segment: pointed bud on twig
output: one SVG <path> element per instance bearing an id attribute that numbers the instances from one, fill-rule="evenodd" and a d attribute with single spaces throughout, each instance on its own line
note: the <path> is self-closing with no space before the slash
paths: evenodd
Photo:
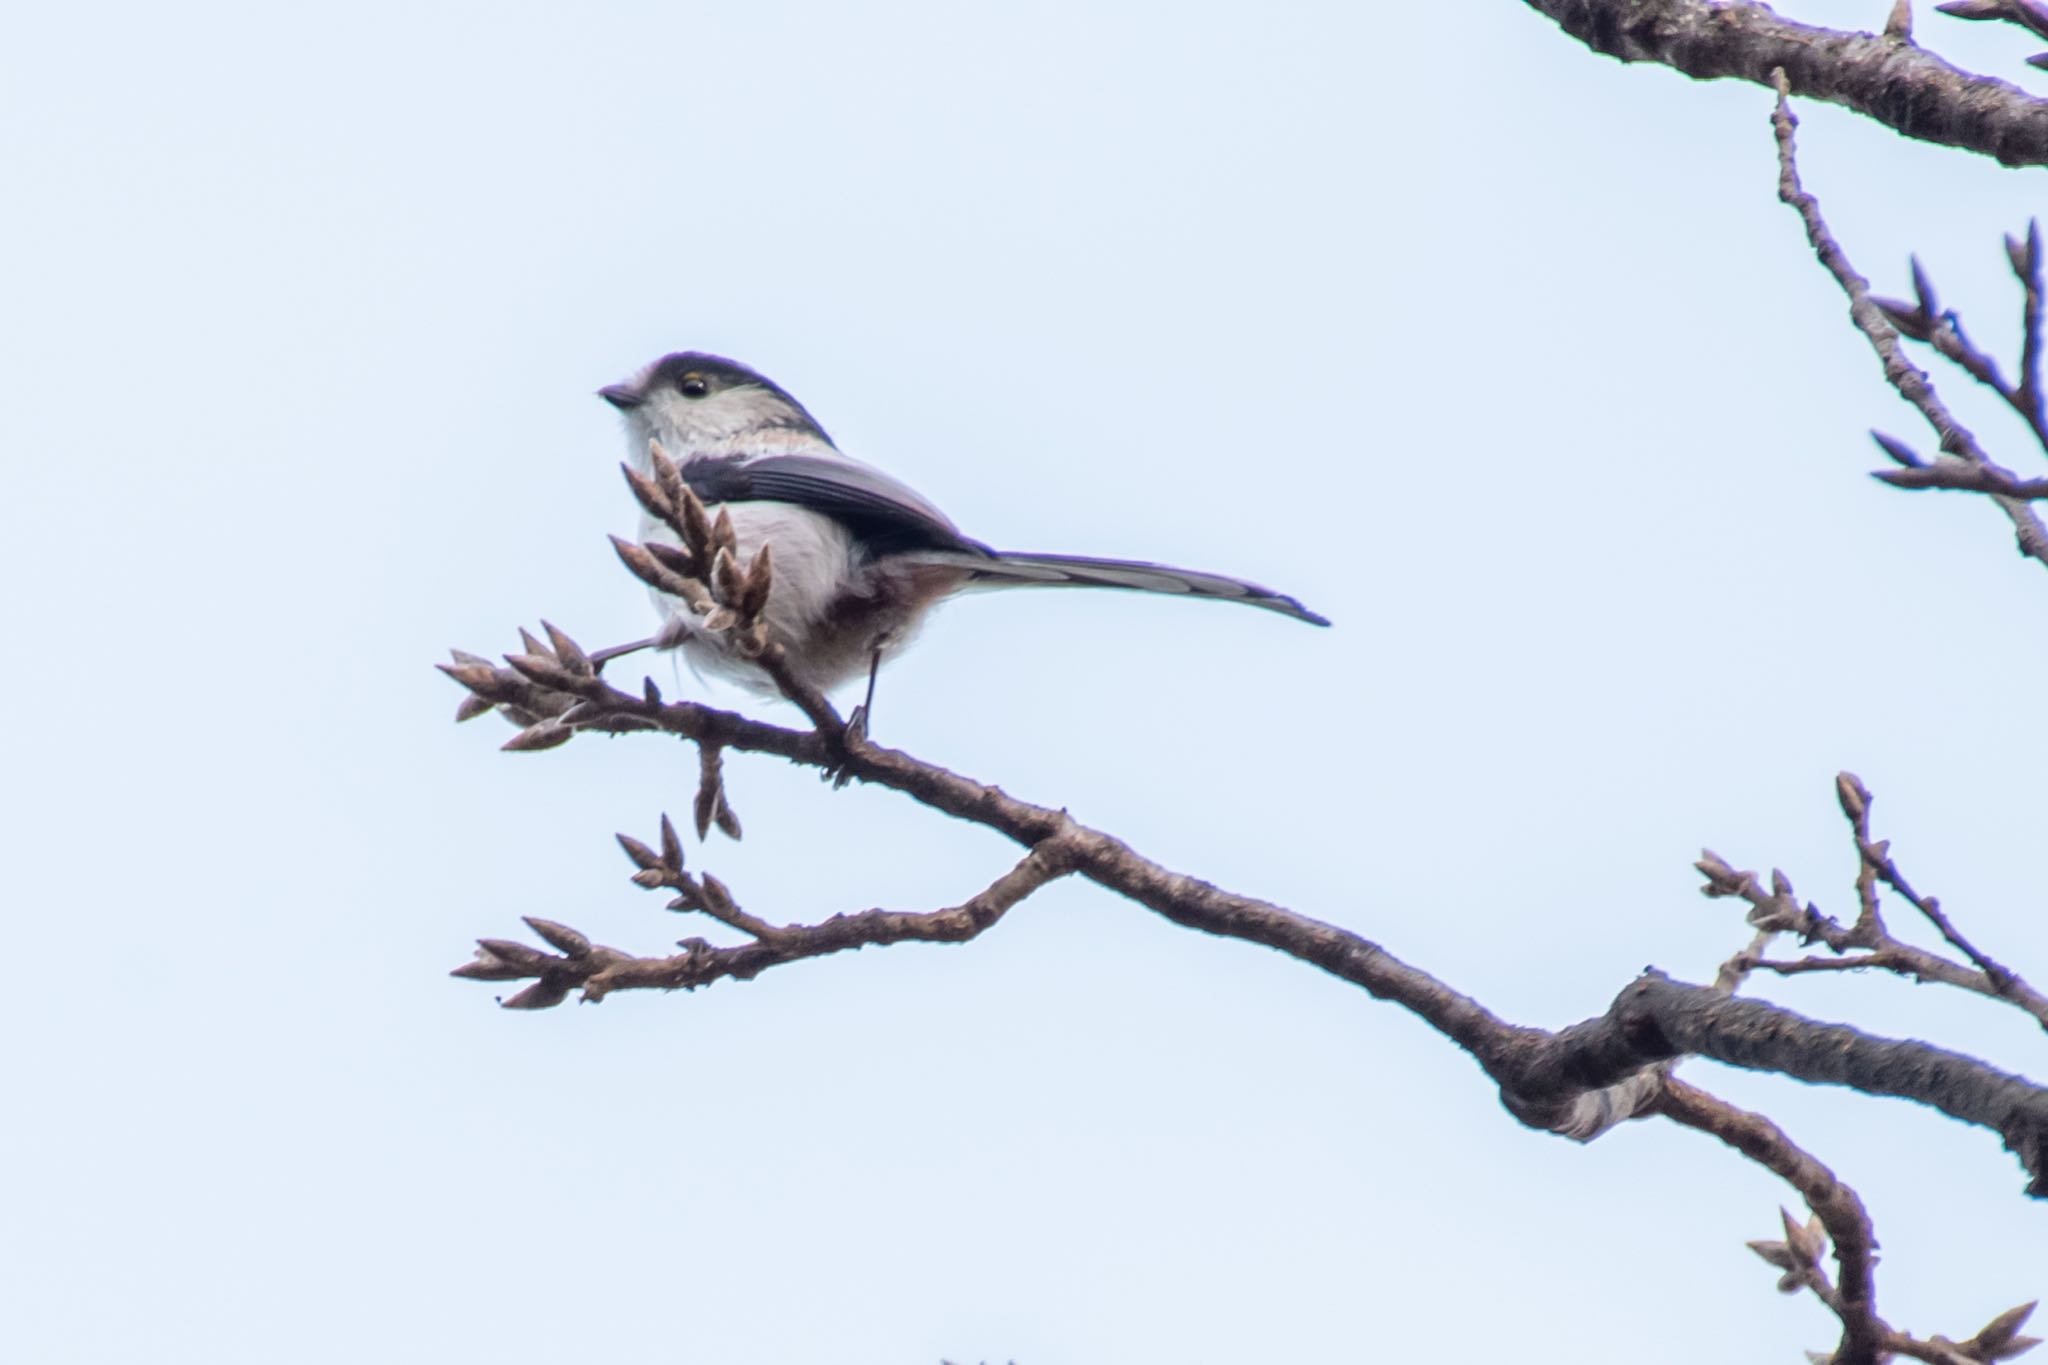
<path id="1" fill-rule="evenodd" d="M 708 633 L 716 634 L 728 631 L 738 623 L 738 617 L 731 609 L 719 607 L 711 611 L 705 618 L 701 628 Z"/>
<path id="2" fill-rule="evenodd" d="M 661 817 L 660 829 L 663 866 L 674 872 L 682 872 L 684 865 L 684 856 L 683 847 L 673 824 L 668 815 L 664 812 Z"/>
<path id="3" fill-rule="evenodd" d="M 728 510 L 722 506 L 712 525 L 709 540 L 712 554 L 714 558 L 719 550 L 736 550 L 736 533 Z"/>
<path id="4" fill-rule="evenodd" d="M 1870 793 L 1856 774 L 1845 770 L 1837 774 L 1836 783 L 1838 800 L 1845 816 L 1854 824 L 1860 827 L 1867 818 L 1872 799 Z"/>
<path id="5" fill-rule="evenodd" d="M 693 819 L 700 842 L 707 838 L 719 805 L 719 791 L 715 785 L 700 785 L 693 804 Z"/>
<path id="6" fill-rule="evenodd" d="M 1920 468 L 1925 466 L 1926 461 L 1904 442 L 1887 434 L 1873 430 L 1870 434 L 1875 443 L 1896 463 L 1909 468 Z"/>
<path id="7" fill-rule="evenodd" d="M 662 866 L 661 858 L 651 847 L 635 838 L 620 832 L 615 838 L 630 860 L 640 869 L 654 869 Z"/>
<path id="8" fill-rule="evenodd" d="M 650 706 L 658 707 L 664 704 L 662 693 L 651 676 L 643 678 L 643 699 Z"/>
<path id="9" fill-rule="evenodd" d="M 1927 342 L 1932 338 L 1933 320 L 1921 313 L 1918 309 L 1899 300 L 1876 296 L 1872 296 L 1871 301 L 1897 331 L 1913 340 Z"/>
<path id="10" fill-rule="evenodd" d="M 641 547 L 645 552 L 672 572 L 682 577 L 692 577 L 696 571 L 696 561 L 690 551 L 680 546 L 657 540 L 643 542 Z"/>
<path id="11" fill-rule="evenodd" d="M 1969 1340 L 1960 1344 L 1964 1353 L 1974 1360 L 1988 1363 L 2016 1357 L 2039 1344 L 2042 1339 L 2018 1335 L 2020 1330 L 2037 1306 L 2038 1301 L 2031 1301 L 2001 1313 Z"/>
<path id="12" fill-rule="evenodd" d="M 1813 1214 L 1802 1224 L 1794 1222 L 1791 1215 L 1781 1207 L 1781 1215 L 1788 1237 L 1796 1252 L 1804 1256 L 1808 1264 L 1817 1264 L 1827 1248 L 1827 1238 L 1825 1228 L 1818 1214 Z"/>
<path id="13" fill-rule="evenodd" d="M 503 752 L 536 752 L 553 748 L 568 742 L 574 735 L 574 731 L 552 719 L 547 719 L 528 727 L 500 746 Z"/>
<path id="14" fill-rule="evenodd" d="M 586 936 L 570 927 L 540 917 L 526 916 L 523 920 L 533 932 L 558 950 L 572 959 L 583 958 L 591 952 L 592 943 Z"/>
<path id="15" fill-rule="evenodd" d="M 440 664 L 435 667 L 475 694 L 490 700 L 501 702 L 512 700 L 519 695 L 520 685 L 512 679 L 500 676 L 500 670 L 487 663 L 464 663 L 460 664 Z"/>
<path id="16" fill-rule="evenodd" d="M 767 602 L 772 580 L 772 565 L 771 546 L 763 542 L 747 568 L 738 598 L 737 608 L 742 619 L 750 622 L 759 617 Z"/>
<path id="17" fill-rule="evenodd" d="M 1772 868 L 1772 893 L 1775 898 L 1794 899 L 1794 891 L 1787 875 L 1780 869 Z"/>
<path id="18" fill-rule="evenodd" d="M 642 475 L 629 464 L 622 462 L 621 469 L 636 500 L 647 514 L 659 520 L 668 521 L 674 514 L 674 508 L 656 482 Z"/>
<path id="19" fill-rule="evenodd" d="M 1940 314 L 1939 299 L 1916 253 L 1909 257 L 1910 268 L 1913 287 L 1920 314 L 1931 321 Z"/>
<path id="20" fill-rule="evenodd" d="M 658 440 L 650 439 L 649 446 L 650 467 L 665 499 L 673 509 L 680 510 L 688 491 L 677 464 L 667 453 Z"/>
<path id="21" fill-rule="evenodd" d="M 651 890 L 667 885 L 671 874 L 659 866 L 645 868 L 633 874 L 630 879 L 634 884 L 642 888 Z"/>
<path id="22" fill-rule="evenodd" d="M 506 655 L 506 662 L 518 673 L 541 686 L 557 691 L 572 691 L 580 680 L 578 675 L 561 666 L 553 656 L 548 654 L 515 654 Z"/>
<path id="23" fill-rule="evenodd" d="M 731 894 L 721 881 L 709 873 L 704 873 L 700 879 L 704 896 L 716 913 L 727 916 L 739 914 L 739 908 Z"/>
<path id="24" fill-rule="evenodd" d="M 635 576 L 659 591 L 688 600 L 692 597 L 691 580 L 671 570 L 639 543 L 613 536 L 609 538 L 618 557 Z"/>
<path id="25" fill-rule="evenodd" d="M 504 981 L 524 979 L 533 974 L 510 966 L 497 958 L 479 951 L 475 960 L 450 970 L 449 976 L 461 979 L 484 981 Z"/>
<path id="26" fill-rule="evenodd" d="M 468 721 L 488 713 L 495 709 L 495 703 L 472 693 L 463 698 L 458 706 L 455 719 L 459 723 Z"/>
<path id="27" fill-rule="evenodd" d="M 721 548 L 715 558 L 713 568 L 713 579 L 719 598 L 726 604 L 736 606 L 741 598 L 742 578 L 737 558 L 729 548 Z"/>
<path id="28" fill-rule="evenodd" d="M 490 666 L 490 661 L 484 657 L 459 649 L 450 649 L 451 657 L 456 664 L 463 665 L 477 665 Z"/>
<path id="29" fill-rule="evenodd" d="M 479 941 L 472 961 L 452 970 L 450 975 L 465 979 L 494 981 L 515 980 L 537 975 L 555 960 L 527 946 L 504 940 L 487 939 Z"/>
<path id="30" fill-rule="evenodd" d="M 1910 0 L 1895 0 L 1884 27 L 1884 36 L 1910 42 L 1912 25 L 1912 16 Z"/>
<path id="31" fill-rule="evenodd" d="M 709 515 L 701 500 L 685 485 L 682 490 L 682 498 L 679 505 L 682 525 L 678 528 L 685 545 L 702 560 L 708 561 L 715 552 L 715 539 Z"/>
<path id="32" fill-rule="evenodd" d="M 569 990 L 568 986 L 541 981 L 537 982 L 512 996 L 500 1002 L 501 1008 L 515 1010 L 534 1010 L 551 1008 L 560 1004 L 567 998 Z"/>
<path id="33" fill-rule="evenodd" d="M 737 842 L 742 840 L 743 832 L 740 820 L 721 794 L 714 816 L 718 828 L 729 838 Z"/>
<path id="34" fill-rule="evenodd" d="M 1773 1267 L 1783 1270 L 1796 1270 L 1799 1264 L 1788 1245 L 1782 1241 L 1764 1240 L 1751 1240 L 1744 1244 Z"/>
<path id="35" fill-rule="evenodd" d="M 588 675 L 593 673 L 588 656 L 575 641 L 564 632 L 544 619 L 541 624 L 549 639 L 553 652 L 565 668 L 579 674 Z"/>
<path id="36" fill-rule="evenodd" d="M 522 626 L 518 629 L 525 652 L 532 655 L 541 656 L 549 655 L 550 651 L 530 632 Z"/>
<path id="37" fill-rule="evenodd" d="M 1707 879 L 1701 893 L 1710 898 L 1730 897 L 1742 894 L 1746 878 L 1711 849 L 1703 849 L 1701 857 L 1693 866 Z"/>
<path id="38" fill-rule="evenodd" d="M 523 975 L 536 974 L 555 964 L 559 959 L 525 944 L 510 940 L 496 939 L 483 939 L 478 941 L 479 955 L 487 953 L 508 966 L 520 969 Z"/>

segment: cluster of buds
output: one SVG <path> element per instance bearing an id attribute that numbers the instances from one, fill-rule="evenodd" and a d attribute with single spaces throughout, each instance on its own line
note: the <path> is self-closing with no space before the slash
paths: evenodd
<path id="1" fill-rule="evenodd" d="M 1772 869 L 1770 891 L 1766 893 L 1754 871 L 1738 870 L 1711 849 L 1703 849 L 1701 858 L 1693 865 L 1706 879 L 1701 889 L 1708 898 L 1738 897 L 1748 902 L 1751 908 L 1746 917 L 1751 926 L 1766 932 L 1796 932 L 1809 937 L 1819 916 L 1813 907 L 1800 903 L 1787 875 L 1779 869 Z"/>
<path id="2" fill-rule="evenodd" d="M 462 650 L 451 651 L 453 662 L 437 666 L 470 692 L 458 707 L 456 719 L 463 722 L 496 710 L 522 730 L 502 747 L 509 751 L 533 751 L 556 747 L 572 738 L 578 726 L 600 720 L 609 731 L 651 727 L 651 723 L 619 712 L 602 700 L 609 692 L 599 675 L 597 663 L 566 633 L 544 620 L 545 642 L 521 628 L 522 651 L 506 655 L 504 667 Z M 661 695 L 650 678 L 646 684 L 645 701 L 652 706 L 661 705 Z"/>
<path id="3" fill-rule="evenodd" d="M 1754 1253 L 1782 1272 L 1776 1287 L 1782 1293 L 1796 1293 L 1805 1288 L 1812 1288 L 1826 1296 L 1830 1289 L 1829 1282 L 1820 1262 L 1828 1247 L 1828 1237 L 1817 1214 L 1802 1224 L 1781 1207 L 1780 1211 L 1784 1240 L 1753 1240 L 1746 1244 Z"/>
<path id="4" fill-rule="evenodd" d="M 593 944 L 585 935 L 567 926 L 537 917 L 525 917 L 524 923 L 560 954 L 551 954 L 513 940 L 479 939 L 474 960 L 450 972 L 461 979 L 500 982 L 537 978 L 534 983 L 500 1002 L 505 1009 L 548 1009 L 563 1002 L 575 988 L 621 955 Z"/>
<path id="5" fill-rule="evenodd" d="M 627 465 L 621 467 L 635 497 L 647 514 L 667 527 L 678 543 L 635 542 L 612 536 L 613 547 L 629 570 L 651 587 L 683 602 L 697 619 L 695 630 L 728 636 L 732 647 L 745 658 L 758 658 L 767 646 L 766 632 L 759 619 L 767 603 L 772 577 L 771 547 L 764 542 L 743 569 L 738 560 L 736 536 L 729 513 L 722 507 L 714 519 L 682 477 L 679 468 L 657 441 L 649 441 L 652 478 Z"/>
<path id="6" fill-rule="evenodd" d="M 1960 1342 L 1936 1333 L 1923 1342 L 1901 1337 L 1878 1323 L 1879 1331 L 1893 1339 L 1885 1344 L 1911 1347 L 1897 1352 L 1942 1365 L 1990 1365 L 2019 1356 L 2040 1343 L 2040 1339 L 2019 1334 L 2038 1304 L 2030 1301 L 2000 1313 L 1974 1335 Z M 1817 1213 L 1803 1223 L 1781 1208 L 1782 1239 L 1749 1241 L 1747 1246 L 1781 1273 L 1776 1285 L 1780 1292 L 1790 1294 L 1809 1289 L 1839 1313 L 1846 1308 L 1820 1263 L 1830 1243 Z M 1837 1353 L 1808 1351 L 1808 1358 L 1816 1365 L 1826 1365 L 1837 1358 Z M 1893 1350 L 1879 1352 L 1879 1359 L 1893 1359 Z"/>
<path id="7" fill-rule="evenodd" d="M 622 832 L 614 837 L 637 869 L 630 879 L 644 889 L 667 889 L 677 893 L 666 905 L 670 911 L 702 913 L 722 923 L 764 940 L 776 937 L 782 930 L 743 911 L 727 887 L 709 872 L 694 876 L 685 869 L 683 845 L 671 820 L 665 813 L 660 820 L 660 850 Z"/>

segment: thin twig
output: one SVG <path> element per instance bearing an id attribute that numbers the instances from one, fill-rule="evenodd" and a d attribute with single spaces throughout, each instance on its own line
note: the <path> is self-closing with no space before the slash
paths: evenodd
<path id="1" fill-rule="evenodd" d="M 1872 477 L 1893 487 L 1908 490 L 1944 490 L 1970 492 L 2017 500 L 2034 501 L 2048 499 L 2048 478 L 2022 479 L 1998 466 L 1976 465 L 1957 459 L 1944 459 L 1937 462 L 1906 469 L 1873 471 Z"/>
<path id="2" fill-rule="evenodd" d="M 1845 926 L 1810 903 L 1799 902 L 1783 872 L 1774 872 L 1768 893 L 1755 872 L 1737 869 L 1708 849 L 1694 866 L 1707 878 L 1701 890 L 1711 898 L 1740 898 L 1751 907 L 1746 919 L 1760 931 L 1757 939 L 1723 965 L 1721 979 L 1738 983 L 1749 971 L 1764 970 L 1781 976 L 1878 969 L 1917 981 L 1945 984 L 2014 1005 L 2048 1028 L 2048 1000 L 2013 971 L 1977 949 L 1960 935 L 1934 898 L 1920 895 L 1907 881 L 1890 854 L 1889 842 L 1874 838 L 1869 817 L 1875 798 L 1855 774 L 1843 771 L 1836 778 L 1837 795 L 1858 852 L 1855 886 L 1860 911 L 1854 924 Z M 1879 886 L 1888 887 L 1925 916 L 1972 965 L 1960 963 L 1893 936 L 1879 906 Z M 1763 956 L 1766 940 L 1778 933 L 1794 933 L 1806 944 L 1820 943 L 1841 957 L 1831 958 L 1770 959 Z"/>
<path id="3" fill-rule="evenodd" d="M 756 942 L 722 948 L 697 937 L 682 941 L 683 953 L 651 959 L 597 944 L 553 922 L 528 919 L 527 924 L 562 952 L 552 956 L 506 940 L 481 940 L 474 960 L 451 974 L 472 980 L 497 981 L 539 978 L 530 986 L 502 1002 L 509 1009 L 539 1009 L 561 1004 L 573 991 L 594 1002 L 615 991 L 635 989 L 695 989 L 723 979 L 746 980 L 773 966 L 870 946 L 907 942 L 960 943 L 979 936 L 1036 890 L 1074 870 L 1070 841 L 1058 834 L 1039 843 L 1003 877 L 958 906 L 924 913 L 875 910 L 835 916 L 813 925 L 770 926 L 752 917 L 695 906 L 756 935 Z"/>
<path id="4" fill-rule="evenodd" d="M 1797 168 L 1794 132 L 1798 122 L 1789 105 L 1790 86 L 1782 70 L 1773 74 L 1779 95 L 1772 115 L 1779 153 L 1779 197 L 1799 214 L 1814 252 L 1849 298 L 1851 318 L 1879 356 L 1887 382 L 1930 423 L 1943 451 L 1972 465 L 1996 466 L 1981 449 L 1976 437 L 1956 419 L 1939 398 L 1927 374 L 1908 360 L 1898 334 L 1870 293 L 1868 280 L 1856 272 L 1824 221 L 1817 199 L 1802 187 Z M 2020 552 L 2048 567 L 2048 531 L 2026 500 L 2002 495 L 1991 496 L 2015 528 Z"/>
<path id="5" fill-rule="evenodd" d="M 2011 969 L 1979 950 L 1957 930 L 1934 897 L 1922 895 L 1912 887 L 1891 856 L 1889 840 L 1875 840 L 1870 829 L 1870 810 L 1875 798 L 1853 773 L 1838 776 L 1838 790 L 1846 817 L 1851 825 L 1860 858 L 1859 888 L 1871 877 L 1883 884 L 1927 918 L 1950 945 L 1965 955 L 1978 970 L 1965 982 L 1949 982 L 2008 1002 L 2035 1018 L 2044 1029 L 2048 1029 L 2048 1000 Z M 1905 953 L 1907 947 L 1886 935 L 1882 941 L 1870 946 Z"/>

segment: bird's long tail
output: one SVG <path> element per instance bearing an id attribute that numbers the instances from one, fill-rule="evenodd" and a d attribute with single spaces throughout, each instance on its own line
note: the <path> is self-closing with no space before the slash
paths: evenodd
<path id="1" fill-rule="evenodd" d="M 970 570 L 970 586 L 1077 586 L 1111 588 L 1233 601 L 1277 612 L 1314 625 L 1327 626 L 1331 623 L 1292 597 L 1246 581 L 1215 574 L 1147 562 L 1064 555 L 998 552 L 992 557 L 946 554 L 944 561 Z"/>

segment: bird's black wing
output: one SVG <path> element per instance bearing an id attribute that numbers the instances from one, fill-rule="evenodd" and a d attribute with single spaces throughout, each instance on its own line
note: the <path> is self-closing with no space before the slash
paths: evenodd
<path id="1" fill-rule="evenodd" d="M 914 549 L 962 550 L 983 554 L 991 553 L 986 546 L 963 536 L 946 515 L 912 489 L 879 470 L 844 457 L 796 454 L 698 458 L 682 465 L 683 479 L 705 503 L 756 501 L 783 502 L 820 513 L 846 525 L 874 552 L 896 552 Z"/>

